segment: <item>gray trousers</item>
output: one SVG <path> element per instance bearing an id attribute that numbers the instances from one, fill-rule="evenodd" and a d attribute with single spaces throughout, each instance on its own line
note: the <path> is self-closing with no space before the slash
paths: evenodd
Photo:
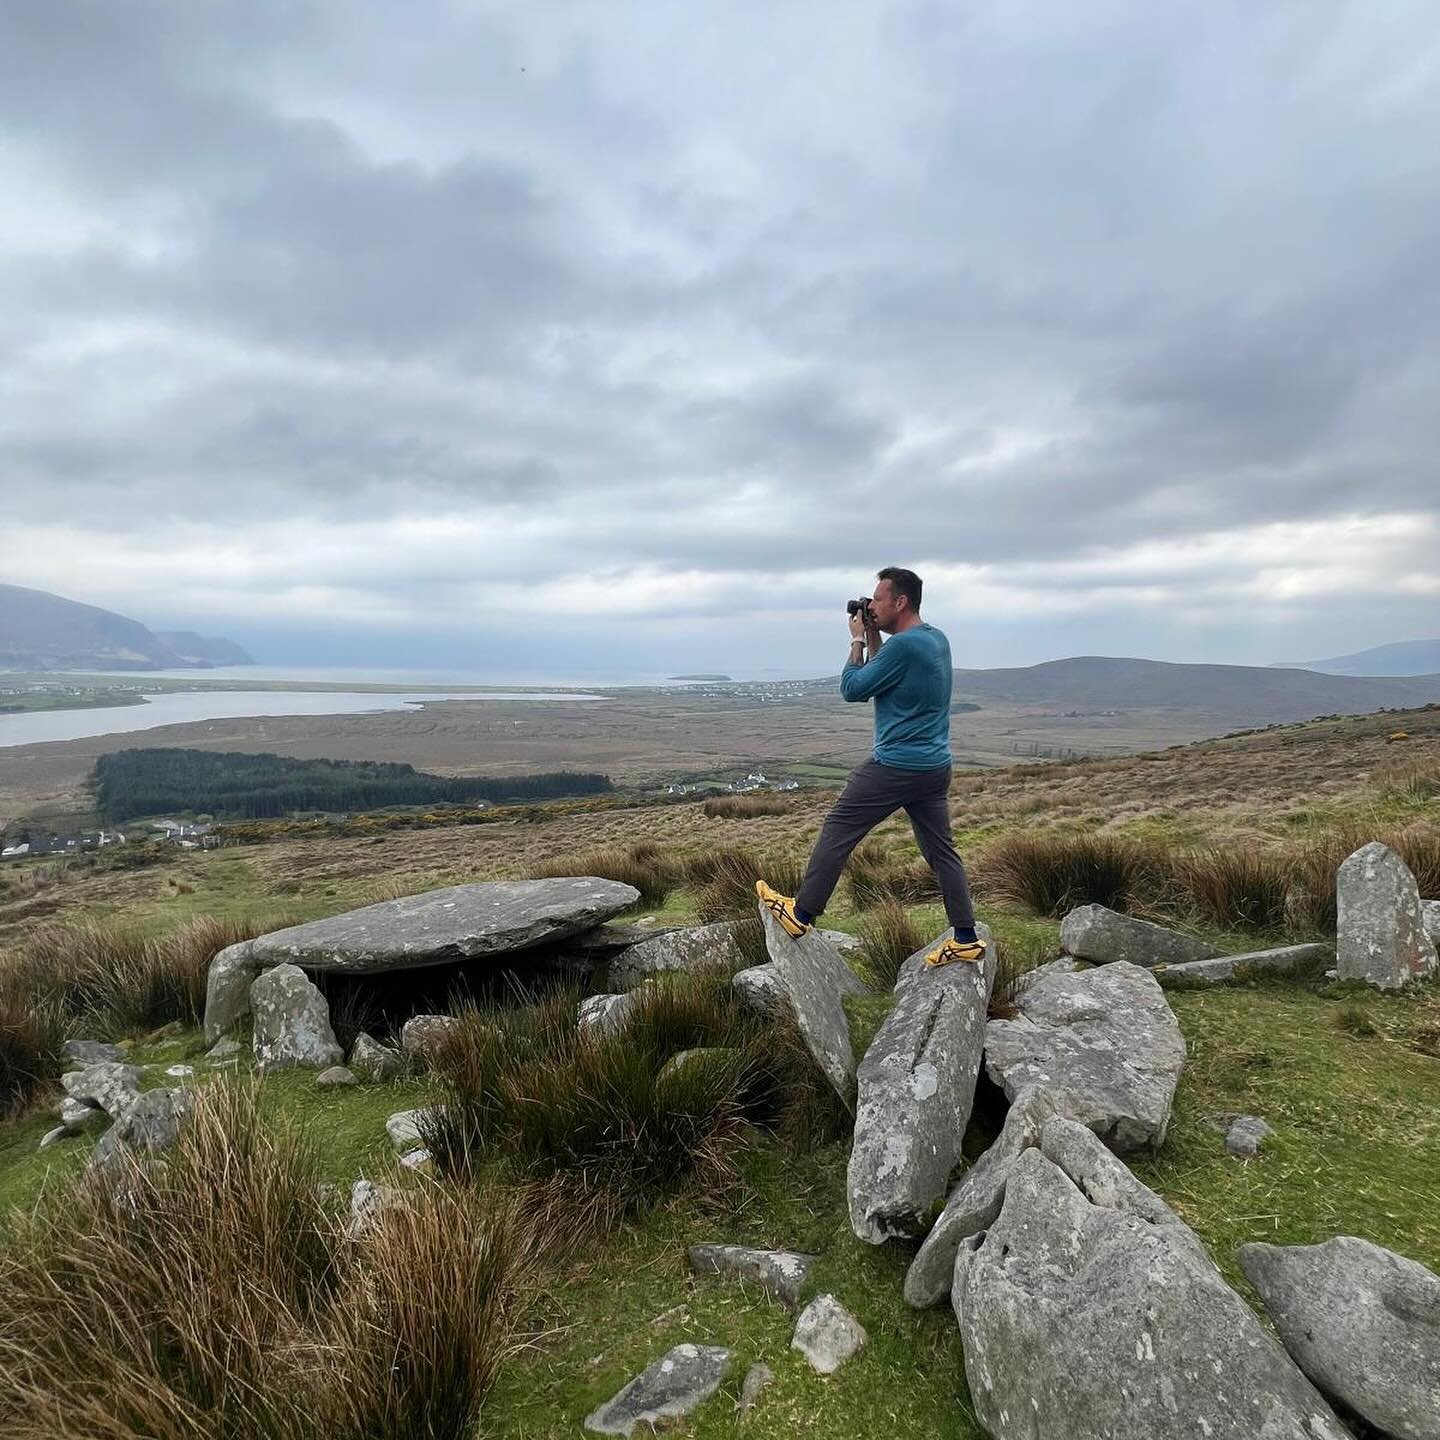
<path id="1" fill-rule="evenodd" d="M 938 879 L 948 919 L 956 929 L 973 927 L 975 922 L 967 875 L 953 842 L 948 803 L 951 767 L 917 772 L 888 766 L 871 759 L 856 769 L 824 823 L 796 898 L 796 905 L 813 917 L 823 913 L 851 852 L 868 833 L 902 807 L 907 813 L 921 853 Z"/>

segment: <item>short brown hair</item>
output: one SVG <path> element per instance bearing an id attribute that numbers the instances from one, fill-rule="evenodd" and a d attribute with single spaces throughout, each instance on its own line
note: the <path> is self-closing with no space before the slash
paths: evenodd
<path id="1" fill-rule="evenodd" d="M 908 569 L 892 566 L 879 570 L 876 579 L 889 581 L 894 591 L 906 597 L 909 602 L 911 610 L 918 613 L 921 605 L 922 589 L 923 582 L 916 573 Z"/>

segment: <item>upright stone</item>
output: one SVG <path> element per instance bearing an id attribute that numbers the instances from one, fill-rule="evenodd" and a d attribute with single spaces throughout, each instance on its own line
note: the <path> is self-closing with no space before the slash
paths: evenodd
<path id="1" fill-rule="evenodd" d="M 1255 1243 L 1240 1246 L 1239 1262 L 1262 1300 L 1291 1356 L 1321 1390 L 1348 1406 L 1372 1426 L 1397 1440 L 1440 1440 L 1440 1277 L 1426 1267 L 1363 1239 L 1342 1235 L 1319 1245 L 1286 1247 Z"/>
<path id="2" fill-rule="evenodd" d="M 1337 969 L 1339 978 L 1362 980 L 1380 989 L 1393 990 L 1434 973 L 1437 967 L 1436 943 L 1426 934 L 1418 888 L 1413 875 L 1396 853 L 1379 842 L 1369 842 L 1345 860 L 1337 872 Z"/>
<path id="3" fill-rule="evenodd" d="M 250 1010 L 250 988 L 260 973 L 260 967 L 251 957 L 251 941 L 243 941 L 220 950 L 211 961 L 207 976 L 206 1002 L 204 1018 L 204 1037 L 207 1044 L 214 1044 Z"/>
<path id="4" fill-rule="evenodd" d="M 1148 969 L 1158 965 L 1172 965 L 1210 959 L 1223 953 L 1211 944 L 1174 930 L 1118 913 L 1097 903 L 1072 909 L 1061 923 L 1061 945 L 1066 954 L 1101 965 L 1125 961 Z"/>
<path id="5" fill-rule="evenodd" d="M 944 1198 L 948 1179 L 959 1159 L 980 1068 L 989 1001 L 996 969 L 996 949 L 986 930 L 987 951 L 981 962 L 929 967 L 903 987 L 860 1064 L 853 1144 L 847 1172 L 850 1219 L 855 1236 L 872 1244 L 924 1234 Z"/>
<path id="6" fill-rule="evenodd" d="M 744 966 L 744 958 L 734 937 L 732 922 L 724 921 L 708 925 L 667 931 L 622 950 L 609 964 L 609 982 L 614 991 L 629 991 L 655 975 L 677 972 L 688 973 L 710 969 L 734 970 Z"/>
<path id="7" fill-rule="evenodd" d="M 254 1017 L 254 1048 L 257 1065 L 262 1072 L 299 1066 L 324 1070 L 341 1063 L 344 1052 L 336 1041 L 330 1022 L 328 1006 L 322 994 L 296 965 L 281 965 L 264 973 L 251 985 L 250 1004 Z"/>

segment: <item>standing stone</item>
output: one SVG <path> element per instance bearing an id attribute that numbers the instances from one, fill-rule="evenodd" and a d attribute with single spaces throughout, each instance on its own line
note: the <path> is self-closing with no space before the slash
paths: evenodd
<path id="1" fill-rule="evenodd" d="M 263 1072 L 299 1066 L 323 1069 L 339 1064 L 344 1055 L 332 1032 L 326 999 L 298 967 L 286 964 L 265 972 L 251 985 L 250 1004 L 254 1017 L 254 1050 L 258 1067 Z"/>
<path id="2" fill-rule="evenodd" d="M 807 1305 L 798 1318 L 790 1347 L 800 1350 L 818 1374 L 831 1375 L 868 1342 L 867 1332 L 833 1294 L 826 1293 L 818 1296 Z"/>
<path id="3" fill-rule="evenodd" d="M 206 1003 L 204 1017 L 204 1038 L 207 1044 L 214 1044 L 250 1010 L 250 988 L 260 973 L 260 966 L 251 957 L 251 941 L 243 941 L 220 950 L 211 961 L 207 976 Z"/>
<path id="4" fill-rule="evenodd" d="M 1320 1389 L 1349 1407 L 1371 1425 L 1398 1440 L 1440 1440 L 1440 1277 L 1425 1267 L 1363 1239 L 1341 1236 L 1319 1245 L 1286 1247 L 1255 1243 L 1240 1246 L 1240 1265 L 1260 1296 L 1290 1354 Z"/>
<path id="5" fill-rule="evenodd" d="M 801 1037 L 832 1087 L 847 1106 L 853 1108 L 855 1096 L 855 1062 L 842 995 L 863 993 L 863 987 L 829 944 L 812 931 L 796 940 L 786 934 L 769 913 L 760 907 L 768 951 L 790 1002 Z"/>
<path id="6" fill-rule="evenodd" d="M 111 1062 L 101 1062 L 62 1075 L 61 1084 L 69 1098 L 83 1104 L 97 1106 L 114 1119 L 118 1119 L 139 1094 L 141 1073 L 139 1067 Z"/>
<path id="7" fill-rule="evenodd" d="M 1040 977 L 1018 996 L 1015 1018 L 991 1020 L 986 1028 L 986 1071 L 1013 1103 L 1026 1090 L 1038 1088 L 1066 1095 L 1067 1112 L 1094 1131 L 1118 1154 L 1163 1144 L 1176 1086 L 1185 1060 L 1185 1046 L 1178 1025 L 1154 976 L 1128 962 L 1115 962 L 1073 974 L 1051 972 Z"/>
<path id="8" fill-rule="evenodd" d="M 1321 943 L 1308 943 L 1173 965 L 1156 965 L 1151 972 L 1165 989 L 1200 988 L 1240 981 L 1264 974 L 1303 974 L 1322 970 L 1334 960 L 1334 947 Z"/>
<path id="9" fill-rule="evenodd" d="M 1073 1440 L 1077 1437 L 1134 1440 L 1346 1440 L 1346 1430 L 1177 1218 L 1162 1224 L 1126 1206 L 1128 1186 L 1097 1176 L 1097 1188 L 1109 1185 L 1120 1204 L 1093 1203 L 1053 1159 L 1031 1148 L 1015 1160 L 999 1220 L 962 1244 L 956 1263 L 952 1301 L 961 1330 L 966 1373 L 975 1413 L 993 1440 Z"/>
<path id="10" fill-rule="evenodd" d="M 405 1057 L 398 1051 L 379 1042 L 367 1033 L 362 1032 L 355 1040 L 349 1061 L 349 1068 L 360 1077 L 372 1081 L 385 1081 L 396 1078 L 404 1073 L 406 1066 Z"/>
<path id="11" fill-rule="evenodd" d="M 1072 909 L 1061 923 L 1061 946 L 1065 953 L 1098 965 L 1127 962 L 1149 968 L 1162 964 L 1173 965 L 1218 957 L 1222 952 L 1209 943 L 1174 930 L 1118 913 L 1097 903 Z"/>
<path id="12" fill-rule="evenodd" d="M 758 1284 L 765 1293 L 793 1310 L 798 1304 L 800 1294 L 808 1278 L 816 1256 L 795 1252 L 766 1250 L 728 1244 L 702 1243 L 689 1246 L 688 1257 L 692 1271 L 698 1274 L 733 1275 Z"/>
<path id="13" fill-rule="evenodd" d="M 1369 842 L 1343 861 L 1337 873 L 1337 969 L 1340 980 L 1363 980 L 1379 989 L 1396 989 L 1433 973 L 1437 967 L 1436 943 L 1426 934 L 1418 889 L 1414 877 L 1397 854 L 1379 842 Z"/>
<path id="14" fill-rule="evenodd" d="M 629 991 L 655 975 L 670 973 L 692 973 L 709 969 L 736 969 L 744 966 L 744 957 L 733 935 L 733 922 L 724 921 L 703 926 L 671 930 L 647 939 L 624 950 L 609 963 L 609 984 L 615 991 Z"/>
<path id="15" fill-rule="evenodd" d="M 996 948 L 990 942 L 981 962 L 928 967 L 902 988 L 860 1064 L 853 1144 L 847 1171 L 850 1220 L 855 1236 L 872 1244 L 924 1234 L 945 1195 L 948 1180 L 959 1159 L 980 1069 L 989 1001 L 996 969 Z"/>
<path id="16" fill-rule="evenodd" d="M 584 1428 L 598 1434 L 630 1436 L 641 1426 L 646 1434 L 691 1413 L 717 1392 L 733 1358 L 733 1352 L 722 1347 L 679 1344 L 623 1387 L 616 1395 L 585 1418 Z"/>

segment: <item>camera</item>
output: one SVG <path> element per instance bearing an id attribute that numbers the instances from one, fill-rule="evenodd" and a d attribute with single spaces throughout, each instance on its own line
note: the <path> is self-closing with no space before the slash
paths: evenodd
<path id="1" fill-rule="evenodd" d="M 871 600 L 868 596 L 847 601 L 846 610 L 849 617 L 861 612 L 865 622 L 873 625 L 873 615 L 871 611 Z"/>

